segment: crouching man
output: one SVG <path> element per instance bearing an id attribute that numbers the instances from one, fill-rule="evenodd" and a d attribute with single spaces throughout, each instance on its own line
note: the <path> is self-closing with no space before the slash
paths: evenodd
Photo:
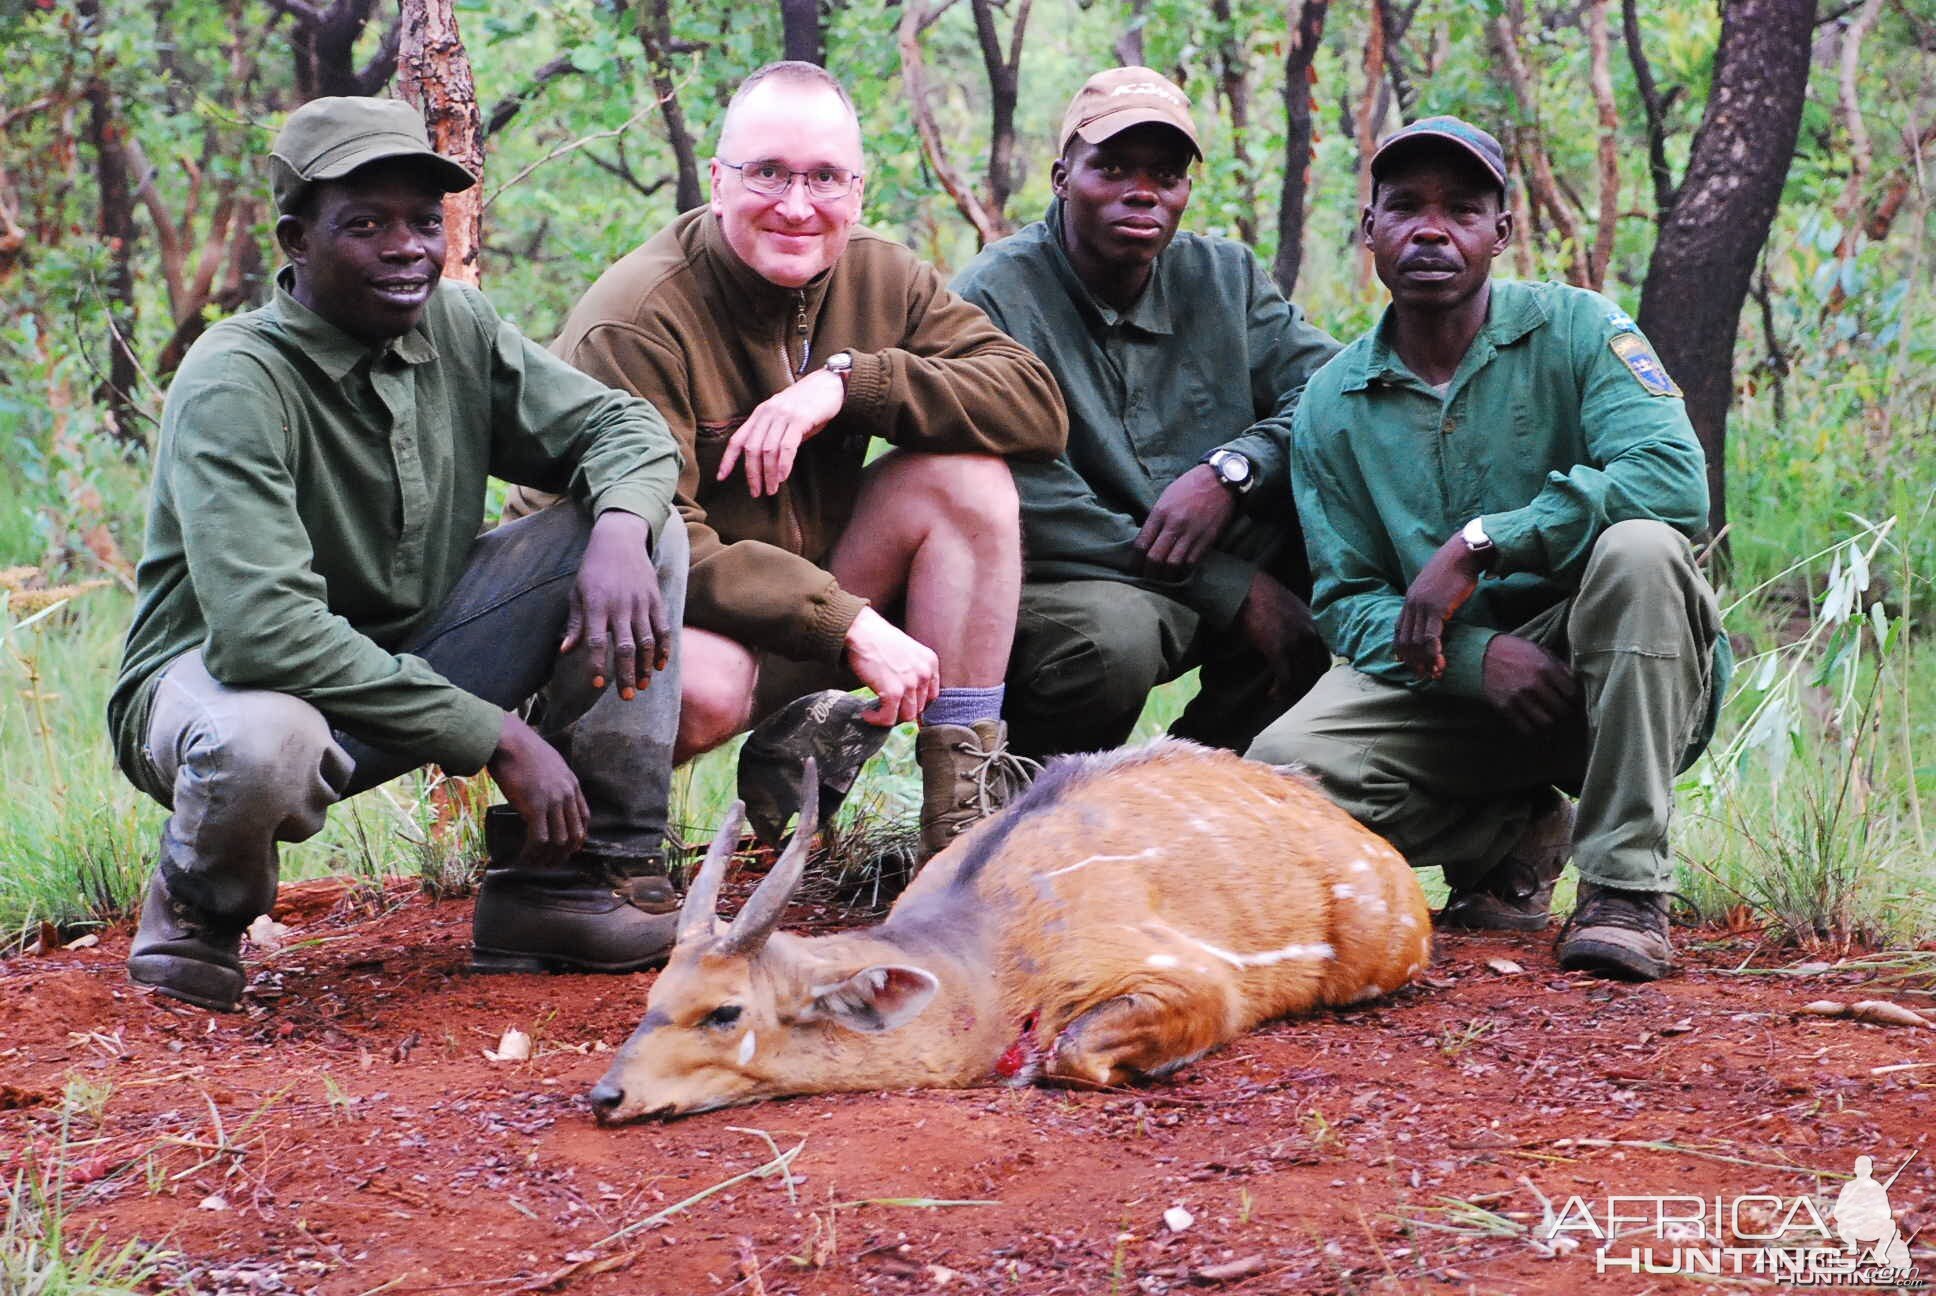
<path id="1" fill-rule="evenodd" d="M 460 776 L 487 767 L 516 813 L 494 812 L 493 835 L 518 847 L 495 854 L 476 906 L 473 961 L 483 969 L 634 969 L 664 958 L 676 917 L 660 854 L 678 699 L 676 640 L 688 561 L 683 529 L 669 507 L 679 459 L 663 421 L 647 403 L 604 387 L 526 340 L 471 287 L 442 282 L 444 195 L 476 182 L 464 167 L 433 152 L 417 112 L 401 101 L 326 97 L 296 110 L 277 137 L 270 162 L 284 267 L 269 305 L 213 326 L 186 357 L 166 400 L 135 614 L 108 717 L 122 771 L 170 811 L 128 966 L 133 980 L 204 1008 L 235 1009 L 244 987 L 238 937 L 277 895 L 278 844 L 315 835 L 332 804 L 428 762 Z M 570 493 L 572 506 L 479 537 L 489 476 Z M 537 730 L 513 709 L 543 688 Z"/>
<path id="2" fill-rule="evenodd" d="M 865 167 L 860 127 L 845 88 L 814 64 L 785 61 L 754 71 L 730 100 L 710 169 L 710 204 L 686 213 L 607 270 L 573 309 L 554 348 L 586 373 L 648 399 L 663 412 L 687 452 L 676 499 L 692 538 L 679 756 L 682 761 L 759 724 L 741 756 L 741 787 L 753 819 L 776 831 L 807 754 L 842 792 L 863 758 L 896 722 L 919 721 L 923 845 L 931 854 L 993 810 L 1018 783 L 1000 714 L 1022 576 L 1018 501 L 1005 456 L 1051 457 L 1063 449 L 1067 416 L 1050 372 L 906 249 L 859 226 Z M 856 700 L 832 702 L 814 691 L 868 685 L 879 697 L 863 718 Z M 867 463 L 874 437 L 895 447 Z M 516 497 L 512 515 L 545 502 Z"/>
<path id="3" fill-rule="evenodd" d="M 1419 121 L 1386 139 L 1370 162 L 1375 189 L 1361 228 L 1392 302 L 1379 324 L 1333 359 L 1309 384 L 1294 423 L 1292 476 L 1315 582 L 1314 610 L 1330 644 L 1347 659 L 1252 744 L 1252 758 L 1305 765 L 1340 804 L 1422 866 L 1442 866 L 1452 892 L 1440 926 L 1533 931 L 1546 925 L 1553 884 L 1570 851 L 1580 872 L 1579 904 L 1558 940 L 1561 966 L 1650 981 L 1670 971 L 1672 778 L 1706 745 L 1730 664 L 1713 591 L 1695 566 L 1688 539 L 1707 519 L 1706 469 L 1678 390 L 1628 316 L 1603 296 L 1563 285 L 1492 282 L 1489 269 L 1513 235 L 1503 155 L 1493 136 L 1453 117 Z M 1577 819 L 1559 789 L 1578 793 Z"/>

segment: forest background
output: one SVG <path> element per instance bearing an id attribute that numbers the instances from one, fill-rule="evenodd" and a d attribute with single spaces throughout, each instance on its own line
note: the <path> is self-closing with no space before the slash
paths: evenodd
<path id="1" fill-rule="evenodd" d="M 1936 16 L 1926 0 L 1555 0 L 782 0 L 778 5 L 596 0 L 505 6 L 482 0 L 307 0 L 0 0 L 0 690 L 0 949 L 125 915 L 146 873 L 161 815 L 114 772 L 101 718 L 129 614 L 151 448 L 170 372 L 209 322 L 260 302 L 276 265 L 263 157 L 285 111 L 320 93 L 403 93 L 424 104 L 444 146 L 482 160 L 475 252 L 453 271 L 479 278 L 502 313 L 542 340 L 602 268 L 703 197 L 703 171 L 726 99 L 745 72 L 783 54 L 825 61 L 854 92 L 867 144 L 866 220 L 947 269 L 1045 210 L 1055 125 L 1084 77 L 1118 61 L 1148 62 L 1190 90 L 1206 146 L 1186 227 L 1248 241 L 1315 320 L 1344 340 L 1373 323 L 1384 298 L 1353 235 L 1371 143 L 1406 120 L 1449 111 L 1489 126 L 1508 144 L 1520 236 L 1500 272 L 1596 286 L 1636 315 L 1687 392 L 1717 491 L 1710 565 L 1742 660 L 1719 742 L 1681 784 L 1682 886 L 1691 914 L 1810 945 L 1936 943 L 1936 652 L 1926 643 L 1936 559 L 1936 305 L 1929 290 L 1931 163 L 1936 144 Z M 461 889 L 474 856 L 478 788 L 453 788 L 426 772 L 341 808 L 322 837 L 286 852 L 286 873 L 421 874 L 435 890 Z M 893 825 L 909 814 L 911 737 L 902 733 L 871 769 L 849 815 Z M 702 841 L 731 793 L 730 751 L 682 773 L 674 819 Z M 1142 727 L 1154 733 L 1188 695 L 1187 679 L 1154 697 Z"/>

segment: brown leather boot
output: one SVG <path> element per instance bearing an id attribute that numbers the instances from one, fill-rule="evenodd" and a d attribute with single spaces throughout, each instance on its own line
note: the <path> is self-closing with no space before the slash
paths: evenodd
<path id="1" fill-rule="evenodd" d="M 923 852 L 928 858 L 944 849 L 976 823 L 1000 809 L 1030 782 L 1041 765 L 1008 752 L 1006 722 L 991 719 L 975 721 L 971 726 L 940 724 L 923 726 L 917 733 L 916 756 L 922 773 L 923 795 L 920 828 Z"/>
<path id="2" fill-rule="evenodd" d="M 1579 884 L 1577 906 L 1561 932 L 1556 946 L 1560 966 L 1567 970 L 1590 971 L 1601 976 L 1634 981 L 1653 981 L 1668 975 L 1674 968 L 1668 917 L 1670 893 L 1619 889 L 1583 880 Z"/>
<path id="3" fill-rule="evenodd" d="M 1572 803 L 1558 791 L 1552 791 L 1550 807 L 1535 817 L 1505 857 L 1490 871 L 1472 883 L 1454 882 L 1445 907 L 1433 916 L 1436 927 L 1483 931 L 1538 931 L 1548 926 L 1554 886 L 1570 857 L 1575 812 Z"/>
<path id="4" fill-rule="evenodd" d="M 627 851 L 593 841 L 560 865 L 540 868 L 523 863 L 523 822 L 509 806 L 495 806 L 486 813 L 486 842 L 491 861 L 478 890 L 473 919 L 472 969 L 485 972 L 595 971 L 627 972 L 662 966 L 675 940 L 679 898 L 668 879 L 662 853 Z"/>
<path id="5" fill-rule="evenodd" d="M 241 929 L 213 919 L 172 897 L 158 870 L 149 880 L 128 962 L 129 978 L 162 994 L 201 1007 L 218 1011 L 236 1011 L 245 984 L 239 952 Z"/>

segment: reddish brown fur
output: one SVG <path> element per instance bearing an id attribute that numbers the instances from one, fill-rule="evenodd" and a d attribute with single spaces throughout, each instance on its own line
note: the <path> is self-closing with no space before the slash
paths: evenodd
<path id="1" fill-rule="evenodd" d="M 1015 807 L 982 825 L 928 864 L 879 928 L 825 939 L 774 936 L 749 955 L 718 956 L 719 937 L 682 943 L 651 992 L 647 1019 L 595 1093 L 608 1119 L 689 1111 L 788 1093 L 911 1086 L 966 1086 L 994 1081 L 996 1061 L 1032 1022 L 1024 1047 L 1049 1080 L 1103 1084 L 1163 1073 L 1270 1018 L 1372 998 L 1400 987 L 1429 962 L 1429 914 L 1413 873 L 1396 850 L 1345 815 L 1300 777 L 1185 743 L 1164 741 L 1054 769 Z M 743 1031 L 704 1025 L 716 1007 L 738 1005 Z M 910 1015 L 880 1030 L 879 1012 Z M 867 969 L 890 981 L 876 994 Z"/>

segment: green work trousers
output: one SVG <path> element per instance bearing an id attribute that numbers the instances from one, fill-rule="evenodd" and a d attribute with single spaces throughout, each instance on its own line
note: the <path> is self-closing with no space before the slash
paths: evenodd
<path id="1" fill-rule="evenodd" d="M 1698 754 L 1708 717 L 1719 613 L 1714 593 L 1695 566 L 1687 540 L 1663 523 L 1630 519 L 1609 527 L 1595 545 L 1576 594 L 1511 633 L 1539 643 L 1569 662 L 1583 690 L 1584 722 L 1527 738 L 1485 701 L 1387 683 L 1344 665 L 1333 668 L 1304 699 L 1263 731 L 1246 753 L 1255 760 L 1304 767 L 1341 806 L 1404 853 L 1414 867 L 1441 866 L 1453 887 L 1475 884 L 1503 858 L 1556 787 L 1579 796 L 1572 853 L 1580 878 L 1616 888 L 1658 891 L 1674 888 L 1669 836 L 1673 777 Z"/>
<path id="2" fill-rule="evenodd" d="M 1328 655 L 1314 643 L 1285 692 L 1273 698 L 1273 674 L 1236 624 L 1215 628 L 1181 602 L 1120 580 L 1081 580 L 1024 584 L 1007 678 L 1004 710 L 1012 752 L 1040 760 L 1056 754 L 1113 749 L 1128 740 L 1152 689 L 1199 667 L 1199 690 L 1170 728 L 1171 735 L 1241 753 L 1271 716 L 1309 690 L 1328 666 Z M 1281 574 L 1301 598 L 1310 593 Z"/>

